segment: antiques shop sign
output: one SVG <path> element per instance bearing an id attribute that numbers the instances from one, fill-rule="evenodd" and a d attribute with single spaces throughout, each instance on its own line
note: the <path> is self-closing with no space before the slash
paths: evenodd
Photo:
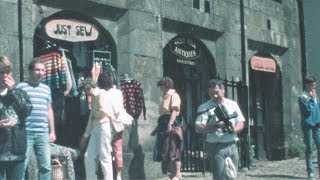
<path id="1" fill-rule="evenodd" d="M 184 37 L 176 37 L 170 44 L 170 51 L 179 57 L 177 60 L 177 63 L 187 64 L 190 65 L 194 65 L 196 64 L 195 60 L 200 56 L 200 49 L 198 43 L 194 40 L 190 38 Z"/>
<path id="2" fill-rule="evenodd" d="M 49 37 L 62 40 L 74 42 L 85 41 L 93 41 L 97 39 L 99 33 L 96 27 L 88 23 L 78 21 L 74 20 L 58 19 L 60 20 L 52 20 L 46 23 L 45 27 L 46 33 L 47 33 Z"/>

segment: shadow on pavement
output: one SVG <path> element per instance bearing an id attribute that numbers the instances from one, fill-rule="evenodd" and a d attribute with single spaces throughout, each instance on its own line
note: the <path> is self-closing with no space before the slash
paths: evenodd
<path id="1" fill-rule="evenodd" d="M 266 178 L 266 179 L 273 178 L 277 178 L 292 179 L 307 179 L 304 177 L 293 176 L 285 175 L 270 174 L 266 175 L 245 175 L 249 177 Z"/>

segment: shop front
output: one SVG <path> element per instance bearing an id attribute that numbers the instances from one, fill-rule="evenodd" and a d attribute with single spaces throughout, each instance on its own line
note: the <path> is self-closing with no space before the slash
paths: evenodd
<path id="1" fill-rule="evenodd" d="M 183 168 L 184 171 L 193 171 L 204 172 L 205 164 L 204 151 L 205 149 L 204 136 L 195 132 L 194 126 L 197 115 L 197 109 L 199 105 L 209 100 L 207 83 L 209 79 L 216 77 L 216 68 L 215 61 L 211 53 L 208 49 L 202 42 L 202 41 L 194 37 L 190 34 L 180 34 L 170 40 L 163 50 L 163 62 L 164 76 L 168 76 L 172 78 L 174 82 L 174 86 L 181 98 L 182 103 L 181 111 L 184 118 L 185 127 L 184 136 L 184 145 Z"/>
<path id="2" fill-rule="evenodd" d="M 284 136 L 282 102 L 282 90 L 281 73 L 275 59 L 269 54 L 258 52 L 250 60 L 250 97 L 251 117 L 254 119 L 252 129 L 252 138 L 254 142 L 256 158 L 263 160 L 269 159 L 272 160 L 280 160 L 285 156 L 284 141 Z"/>
<path id="3" fill-rule="evenodd" d="M 107 30 L 97 21 L 87 15 L 71 11 L 60 11 L 46 18 L 39 23 L 35 30 L 33 39 L 34 57 L 39 57 L 44 63 L 46 67 L 46 75 L 42 82 L 46 84 L 50 87 L 52 95 L 52 105 L 54 113 L 55 125 L 57 139 L 52 149 L 60 148 L 65 151 L 60 151 L 54 156 L 58 156 L 62 162 L 68 159 L 69 164 L 65 167 L 70 168 L 64 175 L 71 179 L 84 178 L 83 164 L 82 157 L 76 161 L 72 162 L 71 157 L 66 156 L 70 151 L 78 149 L 80 140 L 84 132 L 89 116 L 89 108 L 87 98 L 84 92 L 79 90 L 79 86 L 84 79 L 92 76 L 96 72 L 104 70 L 112 71 L 116 78 L 117 72 L 117 49 L 113 38 Z M 32 167 L 29 173 L 32 179 Z"/>
<path id="4" fill-rule="evenodd" d="M 81 137 L 87 122 L 89 109 L 87 107 L 85 94 L 78 90 L 80 82 L 87 77 L 91 77 L 91 73 L 97 62 L 106 68 L 117 69 L 117 56 L 115 43 L 112 36 L 94 19 L 86 15 L 70 11 L 62 11 L 52 15 L 41 22 L 37 27 L 34 34 L 34 57 L 39 57 L 47 61 L 53 65 L 62 66 L 52 70 L 52 74 L 48 74 L 43 82 L 50 86 L 52 93 L 53 105 L 57 135 L 57 143 L 63 145 L 70 147 L 78 147 L 79 139 Z"/>

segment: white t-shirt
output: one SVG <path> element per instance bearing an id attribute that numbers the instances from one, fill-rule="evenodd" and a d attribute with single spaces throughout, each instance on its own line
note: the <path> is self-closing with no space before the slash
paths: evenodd
<path id="1" fill-rule="evenodd" d="M 199 106 L 198 111 L 199 114 L 196 120 L 196 124 L 198 125 L 202 125 L 206 126 L 208 124 L 215 124 L 219 121 L 218 120 L 214 112 L 215 108 L 219 105 L 218 104 L 211 100 L 210 100 L 205 103 Z M 210 143 L 215 143 L 219 142 L 223 143 L 227 143 L 238 140 L 237 135 L 237 134 L 234 133 L 230 134 L 228 132 L 224 132 L 220 127 L 218 130 L 212 133 L 207 133 L 207 136 L 206 141 Z M 225 107 L 228 112 L 229 115 L 234 114 L 232 113 L 237 112 L 238 116 L 235 118 L 230 119 L 230 121 L 234 126 L 237 122 L 241 121 L 245 121 L 245 120 L 241 111 L 237 103 L 236 102 L 229 99 L 224 98 L 222 103 Z"/>

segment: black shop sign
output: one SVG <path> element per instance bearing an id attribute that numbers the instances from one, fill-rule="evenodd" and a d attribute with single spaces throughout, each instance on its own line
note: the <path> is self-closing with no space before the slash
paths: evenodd
<path id="1" fill-rule="evenodd" d="M 174 39 L 173 39 L 170 44 L 170 51 L 178 57 L 176 60 L 177 63 L 192 65 L 194 65 L 196 64 L 196 60 L 200 55 L 200 51 L 199 44 L 194 40 L 190 38 L 186 37 L 178 37 Z"/>

